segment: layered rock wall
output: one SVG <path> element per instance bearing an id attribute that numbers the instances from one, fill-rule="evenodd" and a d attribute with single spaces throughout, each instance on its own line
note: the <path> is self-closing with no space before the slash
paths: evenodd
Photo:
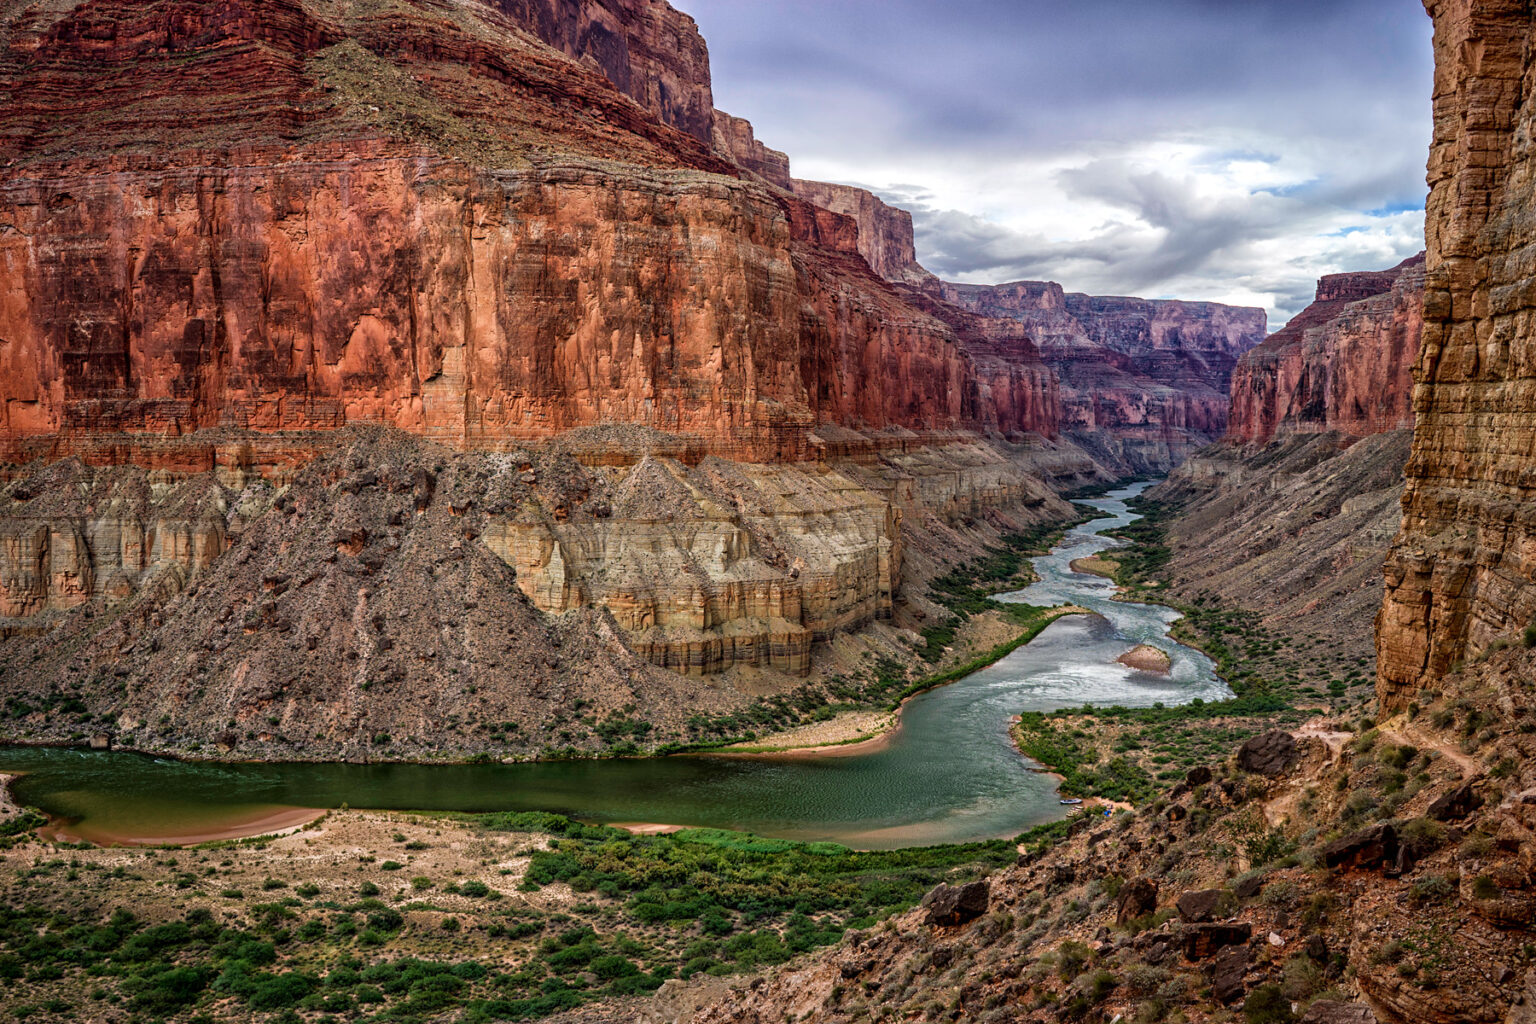
<path id="1" fill-rule="evenodd" d="M 714 113 L 712 140 L 715 151 L 739 167 L 785 190 L 792 190 L 789 159 L 786 154 L 768 147 L 756 138 L 751 122 L 716 109 Z"/>
<path id="2" fill-rule="evenodd" d="M 1011 350 L 1029 357 L 1035 349 L 1059 379 L 1062 430 L 1118 472 L 1165 472 L 1199 447 L 1221 436 L 1227 427 L 1229 378 L 1239 356 L 1261 340 L 1265 323 L 1264 311 L 1213 304 L 1068 294 L 1054 282 L 1018 282 L 997 286 L 943 285 L 944 299 L 986 318 L 994 355 L 1005 359 Z M 1034 344 L 1027 349 L 1018 345 L 1019 326 Z"/>
<path id="3" fill-rule="evenodd" d="M 1424 338 L 1415 371 L 1415 436 L 1408 467 L 1402 532 L 1386 567 L 1386 594 L 1378 624 L 1379 695 L 1388 709 L 1400 708 L 1447 673 L 1452 665 L 1523 628 L 1536 617 L 1536 305 L 1529 251 L 1536 240 L 1536 155 L 1529 144 L 1536 127 L 1536 35 L 1530 3 L 1499 0 L 1431 0 L 1426 6 L 1434 21 L 1436 64 L 1433 143 L 1430 154 Z"/>
<path id="4" fill-rule="evenodd" d="M 553 47 L 600 70 L 608 80 L 658 120 L 709 144 L 715 120 L 708 49 L 693 19 L 662 0 L 490 0 L 519 25 Z"/>
<path id="5" fill-rule="evenodd" d="M 937 289 L 937 279 L 917 263 L 913 222 L 910 212 L 889 205 L 867 190 L 852 186 L 795 179 L 790 186 L 796 194 L 821 207 L 853 218 L 859 227 L 858 250 L 875 273 L 888 281 L 931 289 Z"/>
<path id="6" fill-rule="evenodd" d="M 0 187 L 0 368 L 4 368 L 0 432 L 6 457 L 99 453 L 125 437 L 175 438 L 218 427 L 270 433 L 328 431 L 356 421 L 389 424 L 464 448 L 499 448 L 601 423 L 630 423 L 693 438 L 696 450 L 756 461 L 809 458 L 808 433 L 820 422 L 865 429 L 949 430 L 1000 423 L 997 407 L 982 406 L 970 360 L 947 325 L 913 307 L 864 265 L 856 222 L 736 174 L 694 139 L 653 121 L 594 73 L 493 21 L 439 23 L 409 5 L 341 17 L 323 3 L 125 5 L 122 1 L 87 5 L 12 42 L 0 70 L 8 94 L 51 101 L 14 104 L 0 121 L 3 154 L 19 162 Z M 190 119 L 181 134 L 206 148 L 131 148 L 157 138 L 165 94 L 199 97 L 227 115 Z M 1001 412 L 1005 429 L 1054 431 L 1054 421 L 1012 399 Z M 569 51 L 582 34 L 527 10 L 517 15 Z M 574 5 L 587 13 L 662 10 L 662 4 Z"/>
<path id="7" fill-rule="evenodd" d="M 1316 301 L 1257 348 L 1243 355 L 1233 376 L 1229 438 L 1238 443 L 1266 443 L 1277 433 L 1336 432 L 1350 438 L 1412 427 L 1412 370 L 1423 332 L 1424 265 L 1422 255 L 1386 272 L 1330 275 L 1319 281 Z"/>

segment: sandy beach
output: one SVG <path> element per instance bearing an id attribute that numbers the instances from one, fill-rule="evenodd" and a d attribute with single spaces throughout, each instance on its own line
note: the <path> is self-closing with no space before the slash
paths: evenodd
<path id="1" fill-rule="evenodd" d="M 146 834 L 101 828 L 51 824 L 39 830 L 39 835 L 45 838 L 69 842 L 86 841 L 99 846 L 154 846 L 168 844 L 188 846 L 203 843 L 272 835 L 285 835 L 299 830 L 326 814 L 325 810 L 310 808 L 270 808 L 232 817 L 219 825 L 192 830 L 178 830 L 173 828 Z"/>

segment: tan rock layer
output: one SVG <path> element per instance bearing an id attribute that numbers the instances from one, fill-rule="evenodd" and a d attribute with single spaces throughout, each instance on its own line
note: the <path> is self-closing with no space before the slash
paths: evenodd
<path id="1" fill-rule="evenodd" d="M 1536 122 L 1533 13 L 1530 3 L 1507 0 L 1432 0 L 1426 6 L 1434 20 L 1436 64 L 1434 136 L 1430 155 L 1424 339 L 1415 372 L 1415 439 L 1408 467 L 1402 534 L 1386 567 L 1387 590 L 1378 625 L 1379 692 L 1386 708 L 1400 708 L 1453 665 L 1536 619 L 1536 354 L 1532 326 L 1536 297 L 1528 253 L 1536 235 L 1536 170 L 1528 141 Z"/>

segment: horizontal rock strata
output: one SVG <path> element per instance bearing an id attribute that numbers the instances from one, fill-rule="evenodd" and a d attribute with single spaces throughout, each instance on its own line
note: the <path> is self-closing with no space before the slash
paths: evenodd
<path id="1" fill-rule="evenodd" d="M 1412 370 L 1423 332 L 1424 267 L 1422 254 L 1387 272 L 1331 275 L 1319 281 L 1316 301 L 1258 347 L 1241 356 L 1233 376 L 1229 438 L 1240 443 L 1265 443 L 1278 432 L 1337 432 L 1353 437 L 1412 427 Z"/>
<path id="2" fill-rule="evenodd" d="M 1515 634 L 1536 619 L 1536 388 L 1536 351 L 1531 326 L 1536 303 L 1529 252 L 1536 235 L 1536 163 L 1526 140 L 1536 123 L 1536 104 L 1527 85 L 1535 68 L 1529 5 L 1470 0 L 1434 0 L 1426 5 L 1434 19 L 1436 64 L 1434 137 L 1430 154 L 1424 339 L 1415 371 L 1415 437 L 1408 465 L 1403 530 L 1386 568 L 1387 589 L 1378 634 L 1380 696 L 1388 709 L 1401 708 L 1459 661 Z"/>

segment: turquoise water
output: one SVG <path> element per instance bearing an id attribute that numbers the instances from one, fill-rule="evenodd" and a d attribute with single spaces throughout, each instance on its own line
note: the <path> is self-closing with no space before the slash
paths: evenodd
<path id="1" fill-rule="evenodd" d="M 899 730 L 884 749 L 856 756 L 682 757 L 503 765 L 287 764 L 182 762 L 127 753 L 14 747 L 0 748 L 0 772 L 25 772 L 12 788 L 18 799 L 73 825 L 75 834 L 165 838 L 192 835 L 285 807 L 336 807 L 467 811 L 547 810 L 598 822 L 650 822 L 738 829 L 784 838 L 836 841 L 865 849 L 1008 837 L 1061 815 L 1053 778 L 1034 772 L 1008 739 L 1009 718 L 1023 710 L 1046 710 L 1087 703 L 1138 706 L 1231 696 L 1207 658 L 1168 639 L 1167 628 L 1178 614 L 1157 606 L 1114 601 L 1110 582 L 1069 570 L 1068 563 L 1118 543 L 1097 533 L 1134 521 L 1124 500 L 1149 486 L 1143 483 L 1088 502 L 1106 515 L 1070 532 L 1051 554 L 1033 560 L 1041 581 L 1004 598 L 1039 605 L 1078 603 L 1099 614 L 1064 618 L 992 667 L 908 701 Z M 1137 672 L 1115 663 L 1116 658 L 1143 641 L 1168 650 L 1174 663 L 1167 676 Z"/>

